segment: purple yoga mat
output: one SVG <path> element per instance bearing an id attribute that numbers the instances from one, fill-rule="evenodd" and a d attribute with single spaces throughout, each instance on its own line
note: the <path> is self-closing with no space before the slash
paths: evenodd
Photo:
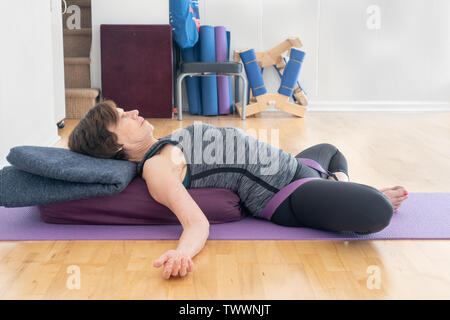
<path id="1" fill-rule="evenodd" d="M 218 103 L 219 114 L 230 114 L 230 104 L 229 81 L 227 76 L 217 76 Z M 216 58 L 216 62 L 226 62 L 228 53 L 226 29 L 222 26 L 217 26 L 214 28 L 215 34 L 215 42 Z"/>
<path id="2" fill-rule="evenodd" d="M 368 235 L 341 234 L 311 229 L 279 226 L 269 221 L 247 217 L 240 221 L 221 224 L 211 224 L 209 240 L 355 240 L 410 239 L 450 239 L 450 193 L 411 193 L 398 212 L 394 214 L 390 225 L 380 232 Z M 92 225 L 71 225 L 49 224 L 44 222 L 40 219 L 37 207 L 9 208 L 0 207 L 0 240 L 7 241 L 42 240 L 170 240 L 179 239 L 182 231 L 181 225 L 148 225 L 142 226 Z"/>

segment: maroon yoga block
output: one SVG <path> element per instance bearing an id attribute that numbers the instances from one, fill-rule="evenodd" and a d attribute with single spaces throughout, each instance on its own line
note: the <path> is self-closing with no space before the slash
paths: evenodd
<path id="1" fill-rule="evenodd" d="M 167 207 L 156 202 L 149 193 L 145 181 L 137 176 L 121 193 L 115 195 L 89 198 L 37 206 L 42 220 L 48 223 L 71 224 L 93 224 L 116 225 L 138 225 L 161 224 L 179 224 L 178 218 Z M 246 211 L 240 204 L 240 198 L 232 190 L 217 188 L 200 188 L 187 190 L 203 212 L 211 224 L 238 221 L 246 215 Z"/>
<path id="2" fill-rule="evenodd" d="M 173 82 L 172 59 L 172 33 L 170 25 L 100 25 L 101 43 L 102 94 L 104 98 L 111 99 L 126 111 L 137 109 L 144 118 L 171 118 L 173 109 Z"/>

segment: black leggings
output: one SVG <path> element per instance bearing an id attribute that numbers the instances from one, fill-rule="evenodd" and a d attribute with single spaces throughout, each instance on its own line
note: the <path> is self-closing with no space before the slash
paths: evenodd
<path id="1" fill-rule="evenodd" d="M 276 224 L 295 227 L 307 227 L 338 232 L 355 232 L 361 234 L 365 234 L 377 232 L 383 229 L 388 225 L 393 214 L 393 208 L 388 198 L 383 195 L 380 191 L 370 186 L 352 182 L 332 181 L 325 175 L 302 164 L 292 180 L 310 177 L 317 177 L 322 178 L 309 181 L 298 187 L 276 210 L 271 219 Z M 341 152 L 334 146 L 330 144 L 318 144 L 299 153 L 296 157 L 315 159 L 328 172 L 343 172 L 348 175 L 347 161 Z"/>

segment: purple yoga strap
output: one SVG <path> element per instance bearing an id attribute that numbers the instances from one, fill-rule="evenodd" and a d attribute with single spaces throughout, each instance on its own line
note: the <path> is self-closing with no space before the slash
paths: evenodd
<path id="1" fill-rule="evenodd" d="M 320 179 L 314 177 L 312 178 L 305 178 L 294 181 L 284 187 L 273 196 L 265 206 L 261 212 L 260 217 L 265 219 L 270 220 L 273 215 L 275 211 L 282 202 L 299 187 L 303 184 L 311 180 Z M 320 164 L 315 161 L 311 159 L 305 158 L 295 158 L 300 162 L 318 171 L 323 173 L 328 176 L 330 175 Z"/>
<path id="2" fill-rule="evenodd" d="M 305 178 L 296 180 L 284 187 L 273 196 L 265 206 L 261 212 L 260 217 L 265 219 L 270 220 L 275 211 L 282 202 L 293 192 L 299 187 L 303 184 L 311 180 L 320 179 L 320 178 L 313 177 L 311 178 Z"/>
<path id="3" fill-rule="evenodd" d="M 317 162 L 311 159 L 305 158 L 295 158 L 299 161 L 297 162 L 301 162 L 306 165 L 318 171 L 323 173 L 328 176 L 330 176 L 330 174 Z"/>

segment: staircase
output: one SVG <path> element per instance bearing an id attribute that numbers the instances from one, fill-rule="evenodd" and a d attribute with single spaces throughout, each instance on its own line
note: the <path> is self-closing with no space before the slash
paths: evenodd
<path id="1" fill-rule="evenodd" d="M 99 98 L 100 90 L 91 87 L 90 74 L 90 53 L 92 36 L 91 21 L 91 0 L 66 0 L 67 4 L 67 12 L 62 15 L 64 32 L 63 31 L 64 53 L 65 92 L 66 106 L 66 118 L 71 119 L 79 119 L 83 117 L 89 109 L 95 105 Z"/>

